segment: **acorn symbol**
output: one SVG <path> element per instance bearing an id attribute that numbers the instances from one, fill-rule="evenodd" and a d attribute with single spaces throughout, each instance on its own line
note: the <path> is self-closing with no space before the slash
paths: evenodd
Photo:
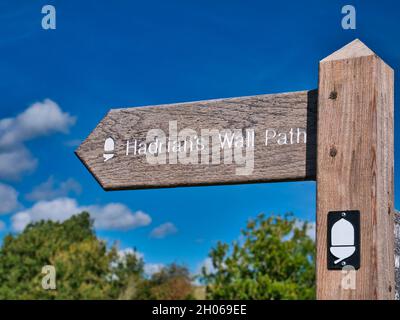
<path id="1" fill-rule="evenodd" d="M 331 230 L 331 243 L 330 252 L 338 259 L 334 261 L 334 264 L 337 264 L 343 260 L 351 256 L 355 252 L 356 248 L 354 245 L 354 241 L 355 233 L 353 225 L 350 222 L 343 218 L 339 219 L 333 226 Z"/>
<path id="2" fill-rule="evenodd" d="M 104 147 L 104 153 L 103 155 L 104 159 L 104 163 L 105 162 L 114 157 L 114 150 L 115 146 L 114 141 L 112 138 L 108 138 L 105 140 Z"/>

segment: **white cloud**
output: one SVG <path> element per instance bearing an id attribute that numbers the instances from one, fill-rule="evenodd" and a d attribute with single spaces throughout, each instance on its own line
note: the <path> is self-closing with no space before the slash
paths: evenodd
<path id="1" fill-rule="evenodd" d="M 202 272 L 203 266 L 208 274 L 213 273 L 214 273 L 217 271 L 214 267 L 212 261 L 213 260 L 209 257 L 207 257 L 199 264 L 196 270 L 196 274 L 201 274 Z"/>
<path id="2" fill-rule="evenodd" d="M 194 275 L 195 275 L 194 279 L 192 282 L 193 285 L 198 286 L 204 285 L 204 283 L 202 283 L 202 274 L 203 266 L 205 269 L 207 274 L 215 274 L 217 271 L 214 267 L 212 263 L 212 259 L 209 257 L 207 257 L 199 263 L 196 268 L 195 271 Z M 225 267 L 225 264 L 222 265 Z"/>
<path id="3" fill-rule="evenodd" d="M 19 178 L 22 173 L 33 171 L 37 165 L 37 161 L 26 148 L 24 142 L 43 136 L 59 132 L 63 133 L 67 133 L 70 126 L 74 124 L 76 119 L 67 113 L 63 112 L 55 102 L 46 98 L 43 102 L 37 102 L 33 104 L 24 111 L 15 117 L 0 119 L 0 179 L 5 179 L 14 180 Z"/>
<path id="4" fill-rule="evenodd" d="M 307 234 L 311 239 L 315 240 L 316 238 L 316 223 L 314 222 L 308 222 L 308 227 Z"/>
<path id="5" fill-rule="evenodd" d="M 70 126 L 75 123 L 76 119 L 67 113 L 63 112 L 56 102 L 46 98 L 43 102 L 36 102 L 14 118 L 8 118 L 0 120 L 0 148 L 8 147 L 42 136 L 58 132 L 67 133 Z"/>
<path id="6" fill-rule="evenodd" d="M 150 216 L 140 211 L 133 213 L 129 208 L 122 204 L 118 203 L 111 203 L 104 206 L 95 205 L 89 206 L 79 206 L 75 199 L 67 198 L 58 198 L 50 201 L 43 200 L 36 203 L 30 208 L 19 212 L 12 216 L 11 220 L 13 229 L 18 232 L 22 231 L 28 223 L 44 220 L 63 221 L 69 218 L 73 215 L 85 211 L 90 212 L 91 216 L 94 220 L 94 225 L 96 229 L 115 230 L 123 230 L 132 229 L 150 224 L 152 220 Z"/>
<path id="7" fill-rule="evenodd" d="M 30 193 L 26 195 L 26 199 L 33 201 L 46 200 L 51 200 L 56 198 L 65 197 L 71 194 L 76 194 L 76 195 L 81 193 L 82 189 L 79 183 L 75 179 L 70 178 L 65 181 L 59 183 L 55 181 L 54 176 L 49 176 L 48 180 L 37 186 Z"/>
<path id="8" fill-rule="evenodd" d="M 30 152 L 22 144 L 16 148 L 7 150 L 2 150 L 0 147 L 0 179 L 11 180 L 17 180 L 23 172 L 32 172 L 36 168 L 37 164 L 37 159 L 33 158 Z"/>
<path id="9" fill-rule="evenodd" d="M 150 277 L 154 274 L 160 272 L 165 266 L 164 264 L 158 263 L 146 263 L 144 266 L 144 271 L 146 275 Z"/>
<path id="10" fill-rule="evenodd" d="M 18 192 L 12 187 L 8 185 L 1 183 L 0 184 L 0 214 L 3 214 L 8 213 L 17 208 L 18 204 Z"/>
<path id="11" fill-rule="evenodd" d="M 138 259 L 142 259 L 144 258 L 144 254 L 132 248 L 126 248 L 118 251 L 118 255 L 120 259 L 126 259 L 124 258 L 128 255 L 135 255 Z"/>
<path id="12" fill-rule="evenodd" d="M 73 215 L 78 213 L 82 211 L 78 206 L 76 201 L 74 199 L 66 198 L 62 198 L 49 201 L 40 201 L 35 204 L 30 208 L 19 212 L 12 216 L 12 226 L 15 231 L 22 231 L 28 223 L 44 220 L 63 221 L 69 218 Z"/>
<path id="13" fill-rule="evenodd" d="M 296 222 L 295 227 L 300 228 L 302 228 L 305 222 L 308 226 L 306 234 L 313 240 L 315 241 L 316 237 L 316 225 L 315 221 L 310 221 L 296 220 Z"/>
<path id="14" fill-rule="evenodd" d="M 75 147 L 79 146 L 82 142 L 82 140 L 78 139 L 71 139 L 73 140 L 69 140 L 64 143 L 67 147 Z"/>
<path id="15" fill-rule="evenodd" d="M 4 231 L 6 228 L 6 226 L 4 222 L 0 220 L 0 232 Z"/>
<path id="16" fill-rule="evenodd" d="M 168 222 L 163 224 L 162 224 L 151 231 L 150 236 L 153 238 L 163 238 L 169 235 L 175 234 L 178 231 L 174 224 L 170 222 Z"/>
<path id="17" fill-rule="evenodd" d="M 20 212 L 11 217 L 12 223 L 12 227 L 14 231 L 21 232 L 29 223 L 33 222 L 28 212 Z"/>
<path id="18" fill-rule="evenodd" d="M 88 212 L 92 213 L 95 220 L 94 225 L 97 229 L 118 230 L 127 230 L 149 225 L 151 222 L 151 217 L 145 213 L 139 211 L 132 213 L 130 209 L 124 205 L 119 203 L 111 203 L 104 206 L 91 206 L 84 208 Z"/>

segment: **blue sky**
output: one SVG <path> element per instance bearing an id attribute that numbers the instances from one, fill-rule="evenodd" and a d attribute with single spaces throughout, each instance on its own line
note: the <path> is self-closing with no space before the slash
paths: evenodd
<path id="1" fill-rule="evenodd" d="M 1 167 L 7 147 L 0 147 L 0 231 L 0 237 L 13 230 L 13 217 L 20 212 L 37 212 L 43 204 L 56 203 L 61 199 L 68 199 L 70 206 L 80 208 L 90 207 L 104 217 L 110 203 L 117 203 L 122 217 L 137 218 L 137 210 L 145 213 L 152 221 L 126 230 L 108 227 L 98 228 L 99 236 L 111 242 L 118 241 L 121 248 L 137 247 L 149 264 L 163 264 L 174 261 L 185 263 L 195 272 L 217 240 L 229 242 L 238 237 L 247 220 L 261 212 L 274 213 L 294 212 L 300 219 L 315 220 L 315 182 L 305 182 L 107 192 L 103 191 L 73 153 L 77 142 L 85 138 L 110 108 L 145 105 L 313 89 L 317 87 L 318 61 L 358 37 L 397 71 L 399 67 L 400 47 L 398 32 L 400 28 L 398 1 L 234 1 L 76 1 L 24 1 L 0 0 L 0 90 L 1 96 L 0 119 L 13 118 L 16 125 L 6 130 L 14 130 L 26 110 L 36 103 L 46 104 L 45 99 L 57 105 L 61 122 L 42 133 L 18 135 L 19 160 L 12 163 L 16 175 L 1 174 Z M 341 26 L 341 7 L 353 3 L 357 13 L 357 30 L 343 30 Z M 41 29 L 41 7 L 46 4 L 54 5 L 57 12 L 57 30 Z M 162 238 L 151 237 L 152 230 L 166 223 L 174 224 L 175 232 Z M 398 160 L 396 152 L 395 178 L 396 204 L 398 203 Z M 400 141 L 396 130 L 395 149 Z M 397 126 L 399 117 L 397 112 L 394 119 Z M 35 189 L 43 193 L 31 195 Z M 396 82 L 395 93 L 400 92 Z M 396 93 L 396 105 L 400 102 Z"/>

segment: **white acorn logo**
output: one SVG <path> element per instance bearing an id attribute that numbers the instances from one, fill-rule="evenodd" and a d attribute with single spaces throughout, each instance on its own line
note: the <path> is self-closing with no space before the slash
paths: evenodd
<path id="1" fill-rule="evenodd" d="M 330 251 L 334 256 L 339 258 L 333 262 L 336 264 L 349 257 L 354 253 L 356 249 L 354 245 L 354 233 L 355 233 L 353 225 L 350 222 L 343 218 L 339 219 L 333 226 L 331 230 L 331 244 Z"/>
<path id="2" fill-rule="evenodd" d="M 108 138 L 105 140 L 104 147 L 104 153 L 103 155 L 104 159 L 104 163 L 105 162 L 114 157 L 114 150 L 115 146 L 114 141 L 112 138 Z"/>

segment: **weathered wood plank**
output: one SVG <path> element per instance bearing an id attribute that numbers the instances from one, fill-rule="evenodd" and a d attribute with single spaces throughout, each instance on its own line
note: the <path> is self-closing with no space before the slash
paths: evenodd
<path id="1" fill-rule="evenodd" d="M 358 39 L 320 62 L 318 105 L 317 152 L 317 299 L 393 299 L 395 290 L 394 275 L 393 217 L 393 70 L 362 43 Z M 343 274 L 341 270 L 327 270 L 327 217 L 328 211 L 360 210 L 361 236 L 361 267 L 356 272 L 356 285 L 354 290 L 342 287 Z"/>
<path id="2" fill-rule="evenodd" d="M 317 91 L 304 91 L 291 93 L 266 95 L 155 106 L 111 110 L 76 151 L 77 155 L 98 181 L 106 190 L 224 184 L 247 183 L 273 181 L 315 180 L 316 120 Z M 176 120 L 178 131 L 187 128 L 193 129 L 199 136 L 202 129 L 232 130 L 239 129 L 245 134 L 247 130 L 254 130 L 255 135 L 254 152 L 254 169 L 248 174 L 238 174 L 237 169 L 246 166 L 235 161 L 240 158 L 233 156 L 232 163 L 224 163 L 224 150 L 221 151 L 220 164 L 201 163 L 204 151 L 199 151 L 199 163 L 183 164 L 179 159 L 173 163 L 168 156 L 165 164 L 149 164 L 145 156 L 134 155 L 134 141 L 144 141 L 150 129 L 162 129 L 168 136 L 170 125 Z M 111 137 L 115 143 L 114 157 L 104 162 L 103 156 L 105 139 Z M 275 130 L 276 136 L 265 143 L 267 129 Z M 286 132 L 287 144 L 283 144 L 283 135 L 278 135 Z M 209 140 L 213 142 L 208 153 L 211 154 L 211 147 L 219 143 L 214 140 Z M 130 147 L 128 157 L 126 154 L 127 140 Z M 290 140 L 290 129 L 293 129 L 291 142 Z M 305 141 L 302 131 L 308 136 Z M 268 131 L 271 138 L 274 132 Z M 248 149 L 243 149 L 243 156 Z M 296 134 L 300 131 L 299 140 Z"/>
<path id="3" fill-rule="evenodd" d="M 396 300 L 400 300 L 400 212 L 396 211 L 395 212 L 395 220 L 394 218 L 395 224 L 395 233 L 394 231 L 395 239 L 394 245 L 395 249 L 395 283 L 396 291 L 395 298 Z"/>

